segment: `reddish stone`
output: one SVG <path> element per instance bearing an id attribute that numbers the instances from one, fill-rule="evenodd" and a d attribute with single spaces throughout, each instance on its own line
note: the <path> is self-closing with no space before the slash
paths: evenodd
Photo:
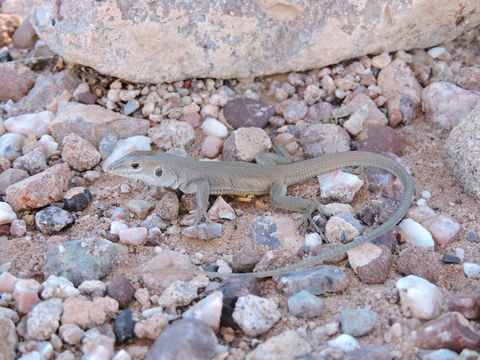
<path id="1" fill-rule="evenodd" d="M 0 103 L 11 99 L 16 102 L 25 96 L 34 85 L 36 76 L 34 72 L 24 65 L 16 63 L 5 63 L 0 65 L 0 77 L 1 81 L 0 92 Z"/>
<path id="2" fill-rule="evenodd" d="M 38 37 L 33 27 L 29 21 L 26 18 L 21 25 L 17 28 L 12 37 L 15 47 L 21 49 L 32 48 L 35 44 L 38 38 Z"/>
<path id="3" fill-rule="evenodd" d="M 466 317 L 467 319 L 476 320 L 480 319 L 480 296 L 455 296 L 448 301 L 448 309 L 451 311 L 455 311 L 460 313 Z"/>
<path id="4" fill-rule="evenodd" d="M 390 152 L 398 156 L 402 156 L 404 144 L 404 142 L 400 135 L 392 128 L 388 126 L 377 124 L 368 124 L 367 127 L 367 135 L 366 140 L 358 144 L 358 149 L 360 150 L 374 152 L 379 153 L 386 152 Z"/>
<path id="5" fill-rule="evenodd" d="M 398 109 L 393 109 L 389 111 L 388 116 L 388 121 L 390 126 L 393 127 L 394 127 L 401 123 L 402 119 L 402 114 L 400 110 Z"/>
<path id="6" fill-rule="evenodd" d="M 198 127 L 202 124 L 203 120 L 201 115 L 199 113 L 193 112 L 192 112 L 184 114 L 179 120 L 182 121 L 184 121 L 188 123 L 194 127 Z"/>
<path id="7" fill-rule="evenodd" d="M 375 76 L 371 73 L 364 75 L 361 76 L 360 84 L 366 86 L 368 86 L 376 84 L 376 80 Z"/>
<path id="8" fill-rule="evenodd" d="M 15 285 L 18 280 L 18 278 L 17 278 L 8 272 L 3 272 L 0 276 L 0 293 L 13 293 Z"/>
<path id="9" fill-rule="evenodd" d="M 113 277 L 107 287 L 107 294 L 118 302 L 121 308 L 126 308 L 132 300 L 134 295 L 135 289 L 128 279 L 122 275 L 118 275 Z"/>

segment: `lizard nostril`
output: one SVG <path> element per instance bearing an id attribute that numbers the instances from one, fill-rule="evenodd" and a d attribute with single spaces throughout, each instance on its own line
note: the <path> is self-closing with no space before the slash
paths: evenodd
<path id="1" fill-rule="evenodd" d="M 156 168 L 155 171 L 155 176 L 160 177 L 161 177 L 162 173 L 162 169 L 160 168 Z"/>

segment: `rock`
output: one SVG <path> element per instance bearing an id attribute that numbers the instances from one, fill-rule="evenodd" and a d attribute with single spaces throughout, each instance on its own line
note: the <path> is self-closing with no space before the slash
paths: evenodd
<path id="1" fill-rule="evenodd" d="M 435 244 L 430 232 L 426 229 L 420 224 L 409 218 L 405 218 L 407 219 L 402 220 L 398 226 L 402 234 L 406 239 L 407 242 L 412 244 L 418 246 L 429 248 L 433 248 Z"/>
<path id="2" fill-rule="evenodd" d="M 43 171 L 47 169 L 48 167 L 44 153 L 41 149 L 37 148 L 18 158 L 13 162 L 13 167 L 21 169 L 28 171 L 29 174 L 34 175 Z"/>
<path id="3" fill-rule="evenodd" d="M 276 303 L 270 300 L 254 295 L 247 295 L 238 298 L 232 317 L 246 335 L 251 336 L 256 336 L 268 332 L 277 321 L 280 320 L 281 316 Z"/>
<path id="4" fill-rule="evenodd" d="M 0 274 L 0 293 L 13 293 L 15 285 L 18 280 L 16 277 L 9 273 L 10 272 L 5 271 Z"/>
<path id="5" fill-rule="evenodd" d="M 0 225 L 9 224 L 16 220 L 17 218 L 16 214 L 8 203 L 2 202 L 0 202 Z"/>
<path id="6" fill-rule="evenodd" d="M 68 165 L 76 170 L 81 171 L 90 170 L 101 161 L 101 155 L 93 145 L 90 142 L 73 133 L 63 138 L 63 145 L 62 158 Z"/>
<path id="7" fill-rule="evenodd" d="M 353 114 L 361 109 L 365 109 L 368 113 L 368 120 L 366 120 L 365 124 L 373 123 L 377 124 L 386 125 L 388 121 L 386 117 L 377 107 L 371 98 L 364 94 L 360 93 L 353 98 L 347 105 L 347 108 L 350 114 Z"/>
<path id="8" fill-rule="evenodd" d="M 80 296 L 73 296 L 66 299 L 63 304 L 63 312 L 61 318 L 62 325 L 69 324 L 75 324 L 84 329 L 90 328 L 96 325 L 102 324 L 114 317 L 118 310 L 118 304 L 114 299 L 107 297 L 98 297 L 90 301 L 87 297 L 79 295 Z"/>
<path id="9" fill-rule="evenodd" d="M 138 199 L 134 199 L 136 200 L 129 200 L 127 203 L 126 207 L 135 214 L 138 218 L 143 219 L 147 216 L 154 205 L 144 200 Z"/>
<path id="10" fill-rule="evenodd" d="M 120 243 L 131 246 L 140 246 L 144 244 L 147 240 L 148 230 L 144 227 L 135 227 L 131 228 L 127 228 L 123 229 L 118 232 Z"/>
<path id="11" fill-rule="evenodd" d="M 175 281 L 167 287 L 159 298 L 157 302 L 159 306 L 166 307 L 172 307 L 185 306 L 190 304 L 197 296 L 198 287 L 192 282 L 179 281 Z"/>
<path id="12" fill-rule="evenodd" d="M 278 289 L 283 291 L 284 294 L 288 296 L 292 295 L 302 290 L 306 290 L 315 295 L 322 295 L 326 293 L 331 293 L 343 291 L 349 286 L 349 280 L 346 274 L 342 270 L 341 268 L 331 265 L 321 265 L 312 268 L 282 275 L 279 279 L 276 280 Z"/>
<path id="13" fill-rule="evenodd" d="M 348 355 L 344 360 L 361 360 L 365 359 L 376 360 L 392 360 L 392 356 L 388 348 L 384 346 L 371 346 L 361 349 L 355 350 Z"/>
<path id="14" fill-rule="evenodd" d="M 471 111 L 476 107 L 480 105 L 480 92 L 463 89 L 453 84 L 446 82 L 436 82 L 426 87 L 423 91 L 422 96 L 426 119 L 438 127 L 445 129 L 450 129 L 454 127 Z"/>
<path id="15" fill-rule="evenodd" d="M 347 251 L 349 262 L 351 267 L 363 283 L 372 284 L 382 284 L 387 280 L 392 261 L 392 257 L 391 250 L 387 247 L 382 245 L 378 246 L 371 243 L 366 243 L 359 246 L 355 247 Z"/>
<path id="16" fill-rule="evenodd" d="M 448 307 L 449 311 L 459 312 L 468 319 L 472 320 L 476 320 L 480 319 L 480 297 L 476 296 L 455 296 L 448 301 Z"/>
<path id="17" fill-rule="evenodd" d="M 217 223 L 213 222 L 207 223 L 201 223 L 195 226 L 190 226 L 182 229 L 182 234 L 186 236 L 199 239 L 206 240 L 222 236 L 222 231 L 223 227 L 222 224 Z"/>
<path id="18" fill-rule="evenodd" d="M 203 122 L 201 126 L 202 129 L 205 134 L 205 135 L 223 139 L 227 137 L 228 135 L 228 130 L 226 126 L 221 122 L 216 119 L 209 117 L 207 117 Z"/>
<path id="19" fill-rule="evenodd" d="M 35 44 L 38 38 L 28 18 L 23 20 L 22 24 L 17 28 L 12 37 L 13 42 L 16 48 L 23 49 L 32 48 Z"/>
<path id="20" fill-rule="evenodd" d="M 386 67 L 392 61 L 391 57 L 388 52 L 382 52 L 382 53 L 376 56 L 372 57 L 372 66 L 373 66 L 378 69 L 382 69 Z"/>
<path id="21" fill-rule="evenodd" d="M 62 324 L 59 328 L 59 334 L 63 341 L 70 345 L 74 345 L 79 344 L 82 339 L 84 335 L 84 331 L 76 324 L 70 323 L 66 323 L 68 324 Z"/>
<path id="22" fill-rule="evenodd" d="M 303 119 L 307 113 L 308 109 L 307 105 L 303 102 L 301 101 L 289 100 L 286 102 L 286 106 L 283 112 L 283 116 L 285 119 L 287 123 L 294 124 Z"/>
<path id="23" fill-rule="evenodd" d="M 91 192 L 87 189 L 83 187 L 76 187 L 70 189 L 65 193 L 63 201 L 64 201 L 64 208 L 69 211 L 75 211 L 73 212 L 81 211 L 87 208 L 90 203 L 92 199 Z"/>
<path id="24" fill-rule="evenodd" d="M 218 196 L 215 201 L 214 203 L 208 211 L 209 218 L 213 220 L 222 219 L 234 220 L 237 217 L 235 212 L 231 206 L 220 196 Z"/>
<path id="25" fill-rule="evenodd" d="M 58 207 L 54 206 L 50 206 L 36 213 L 35 218 L 35 223 L 37 227 L 42 233 L 47 234 L 52 234 L 57 233 L 69 226 L 75 221 L 76 217 L 68 212 Z"/>
<path id="26" fill-rule="evenodd" d="M 193 276 L 187 273 L 171 273 L 155 272 L 155 270 L 172 268 L 189 269 L 196 269 L 191 263 L 188 256 L 169 250 L 162 250 L 160 253 L 150 260 L 142 267 L 141 271 L 145 285 L 149 288 L 160 292 L 164 291 L 168 286 L 178 280 L 184 281 L 188 281 L 192 280 Z"/>
<path id="27" fill-rule="evenodd" d="M 118 313 L 114 323 L 114 331 L 117 343 L 121 344 L 128 340 L 132 338 L 134 334 L 134 324 L 132 316 L 132 312 L 129 310 L 123 310 Z"/>
<path id="28" fill-rule="evenodd" d="M 222 314 L 223 298 L 223 293 L 220 291 L 214 291 L 214 292 L 198 302 L 183 313 L 183 318 L 188 319 L 196 319 L 201 321 L 211 327 L 213 331 L 218 332 L 220 328 L 220 319 Z"/>
<path id="29" fill-rule="evenodd" d="M 454 81 L 456 85 L 467 90 L 480 90 L 480 69 L 474 66 L 469 67 L 462 67 L 455 75 Z"/>
<path id="30" fill-rule="evenodd" d="M 455 38 L 468 29 L 473 28 L 480 22 L 478 15 L 470 10 L 477 4 L 474 0 L 470 0 L 465 3 L 461 25 L 451 21 L 457 9 L 452 9 L 447 1 L 438 2 L 433 12 L 423 1 L 404 8 L 381 8 L 379 3 L 367 8 L 343 7 L 338 4 L 327 13 L 310 2 L 296 2 L 286 9 L 280 6 L 269 7 L 262 3 L 233 9 L 221 3 L 205 8 L 200 4 L 194 7 L 184 7 L 173 5 L 179 9 L 174 15 L 169 12 L 172 4 L 162 3 L 157 7 L 154 16 L 150 16 L 148 4 L 140 3 L 135 9 L 117 4 L 107 8 L 82 2 L 75 10 L 62 15 L 60 27 L 52 25 L 57 16 L 54 6 L 47 2 L 27 1 L 25 7 L 30 10 L 32 24 L 39 35 L 51 49 L 68 61 L 92 67 L 100 72 L 133 82 L 154 83 L 171 82 L 191 78 L 252 78 L 264 75 L 317 68 L 370 53 L 389 52 L 401 49 L 424 48 Z M 125 26 L 111 29 L 105 24 L 94 27 L 77 24 L 80 14 L 90 19 L 89 23 L 100 23 L 99 19 L 110 17 L 112 23 L 125 22 Z M 191 19 L 200 12 L 207 21 L 184 28 L 186 19 Z M 132 39 L 145 39 L 152 34 L 165 34 L 160 38 L 150 39 L 148 48 Z M 112 54 L 122 54 L 122 63 L 110 58 Z M 151 22 L 148 29 L 139 28 L 147 19 Z M 393 12 L 401 21 L 397 23 L 390 17 Z M 290 24 L 289 29 L 285 32 L 285 24 Z M 69 8 L 73 3 L 68 2 L 64 5 Z M 402 41 L 398 40 L 398 34 L 402 34 Z M 371 34 L 381 34 L 376 39 Z M 165 48 L 170 53 L 165 58 Z M 245 39 L 251 39 L 247 47 Z M 184 54 L 197 54 L 190 57 Z M 381 18 L 386 21 L 374 21 Z"/>
<path id="31" fill-rule="evenodd" d="M 195 133 L 193 127 L 188 123 L 176 120 L 165 120 L 159 125 L 148 130 L 148 135 L 157 146 L 162 150 L 168 150 L 176 148 L 184 148 L 190 145 L 195 138 Z"/>
<path id="32" fill-rule="evenodd" d="M 298 317 L 307 318 L 314 318 L 321 315 L 325 309 L 325 305 L 324 301 L 309 292 L 304 289 L 288 298 L 288 310 L 291 315 Z"/>
<path id="33" fill-rule="evenodd" d="M 421 319 L 430 319 L 434 318 L 440 314 L 443 300 L 443 296 L 439 289 L 433 284 L 422 278 L 413 275 L 409 275 L 396 281 L 396 285 L 400 295 L 400 299 L 402 307 L 402 311 L 406 314 L 410 314 L 415 317 Z"/>
<path id="34" fill-rule="evenodd" d="M 236 272 L 252 272 L 255 267 L 262 257 L 262 254 L 257 251 L 246 249 L 242 249 L 235 253 L 232 258 L 232 269 Z"/>
<path id="35" fill-rule="evenodd" d="M 59 325 L 60 317 L 63 310 L 62 300 L 58 299 L 50 299 L 36 305 L 28 315 L 26 323 L 26 333 L 25 337 L 28 339 L 39 340 L 47 340 L 56 332 Z"/>
<path id="36" fill-rule="evenodd" d="M 389 126 L 378 124 L 369 124 L 366 128 L 366 132 L 365 139 L 358 143 L 358 150 L 380 153 L 389 152 L 402 157 L 404 145 L 405 145 L 403 140 L 396 130 Z"/>
<path id="37" fill-rule="evenodd" d="M 109 133 L 116 133 L 119 138 L 124 138 L 147 134 L 150 124 L 148 120 L 139 119 L 126 116 L 117 112 L 110 111 L 99 105 L 88 105 L 76 103 L 69 103 L 60 108 L 51 124 L 51 133 L 57 142 L 62 142 L 64 138 L 73 132 L 95 146 L 97 146 L 102 138 Z"/>
<path id="38" fill-rule="evenodd" d="M 247 355 L 246 360 L 278 360 L 297 359 L 305 357 L 311 352 L 311 348 L 308 342 L 300 337 L 294 330 L 288 330 L 280 334 L 272 337 L 271 337 L 256 347 L 251 353 Z"/>
<path id="39" fill-rule="evenodd" d="M 320 195 L 322 199 L 331 199 L 342 202 L 348 203 L 352 202 L 356 194 L 360 189 L 364 183 L 358 176 L 344 172 L 342 170 L 338 169 L 317 176 L 320 183 Z"/>
<path id="40" fill-rule="evenodd" d="M 6 170 L 0 174 L 0 195 L 5 195 L 6 190 L 10 185 L 25 179 L 29 177 L 29 175 L 25 170 L 12 168 Z"/>
<path id="41" fill-rule="evenodd" d="M 399 201 L 403 198 L 404 190 L 403 185 L 398 178 L 391 173 L 378 167 L 371 166 L 366 168 L 365 172 L 368 182 L 369 190 L 377 194 L 387 197 L 387 202 L 391 199 Z M 411 172 L 402 159 L 391 153 L 382 154 L 401 165 L 407 172 L 411 173 Z M 390 217 L 391 213 L 387 216 Z"/>
<path id="42" fill-rule="evenodd" d="M 102 164 L 102 170 L 104 171 L 115 161 L 125 156 L 134 151 L 140 150 L 147 151 L 151 151 L 151 138 L 144 136 L 133 136 L 128 138 L 119 140 L 113 149 L 105 159 Z"/>
<path id="43" fill-rule="evenodd" d="M 305 142 L 303 145 L 306 156 L 310 158 L 318 157 L 326 153 L 330 153 L 341 152 L 350 150 L 350 138 L 346 130 L 337 125 L 333 124 L 317 123 L 309 126 L 300 132 L 300 140 Z"/>
<path id="44" fill-rule="evenodd" d="M 30 312 L 36 304 L 38 304 L 40 301 L 38 294 L 41 288 L 40 284 L 36 281 L 32 279 L 19 279 L 15 284 L 13 293 L 13 297 L 15 300 L 15 310 L 22 315 Z"/>
<path id="45" fill-rule="evenodd" d="M 438 281 L 441 270 L 439 267 L 439 261 L 433 249 L 416 246 L 409 246 L 400 252 L 397 263 L 397 270 L 404 275 L 414 275 L 426 279 L 431 282 L 435 283 Z"/>
<path id="46" fill-rule="evenodd" d="M 73 71 L 67 69 L 52 75 L 53 74 L 40 74 L 36 79 L 34 87 L 30 90 L 27 96 L 25 96 L 16 103 L 10 114 L 13 115 L 38 112 L 43 110 L 47 110 L 54 113 L 57 112 L 59 104 L 65 101 L 69 101 L 71 97 L 71 93 L 80 82 L 78 78 L 74 75 Z"/>
<path id="47" fill-rule="evenodd" d="M 163 219 L 166 220 L 173 220 L 178 217 L 179 207 L 179 201 L 177 196 L 175 192 L 171 191 L 166 191 L 157 204 L 155 212 Z"/>
<path id="48" fill-rule="evenodd" d="M 480 265 L 475 263 L 464 263 L 463 265 L 463 269 L 465 274 L 468 278 L 480 278 Z"/>
<path id="49" fill-rule="evenodd" d="M 480 136 L 480 106 L 479 106 L 465 117 L 450 133 L 446 141 L 445 146 L 447 157 L 447 162 L 456 179 L 465 191 L 480 200 L 480 174 L 477 173 L 478 165 L 478 159 L 480 159 L 480 147 L 479 143 L 476 139 Z"/>
<path id="50" fill-rule="evenodd" d="M 366 106 L 364 106 L 351 115 L 348 120 L 344 122 L 343 127 L 351 134 L 355 136 L 361 133 L 364 129 L 364 124 L 365 122 L 368 118 L 368 110 Z"/>
<path id="51" fill-rule="evenodd" d="M 480 336 L 464 317 L 460 314 L 455 312 L 450 312 L 442 315 L 437 318 L 426 323 L 420 328 L 417 331 L 416 345 L 422 348 L 433 349 L 437 349 L 446 348 L 458 352 L 464 349 L 478 349 L 480 342 Z"/>
<path id="52" fill-rule="evenodd" d="M 202 144 L 200 154 L 201 152 L 201 156 L 212 159 L 217 157 L 220 153 L 222 149 L 224 141 L 224 140 L 217 137 L 216 136 L 208 135 Z"/>
<path id="53" fill-rule="evenodd" d="M 15 211 L 38 208 L 51 204 L 52 202 L 61 200 L 68 187 L 68 182 L 71 176 L 68 164 L 58 164 L 40 173 L 23 180 L 10 185 L 6 190 L 6 194 L 7 200 Z"/>
<path id="54" fill-rule="evenodd" d="M 111 359 L 114 353 L 114 349 L 115 337 L 106 335 L 100 332 L 99 328 L 95 328 L 89 330 L 85 332 L 85 336 L 82 340 L 82 350 L 84 359 Z"/>
<path id="55" fill-rule="evenodd" d="M 164 313 L 158 312 L 152 315 L 147 317 L 147 318 L 136 323 L 134 329 L 135 336 L 139 337 L 137 338 L 157 339 L 163 330 L 168 324 L 167 316 Z"/>
<path id="56" fill-rule="evenodd" d="M 331 217 L 327 222 L 325 228 L 325 236 L 328 243 L 350 242 L 355 238 L 363 234 L 364 228 L 358 220 L 347 214 L 340 214 Z"/>
<path id="57" fill-rule="evenodd" d="M 273 146 L 268 135 L 262 128 L 250 127 L 248 128 L 240 128 L 234 131 L 224 142 L 223 154 L 225 161 L 247 161 L 249 162 L 255 159 L 255 156 L 259 153 L 268 151 Z"/>
<path id="58" fill-rule="evenodd" d="M 461 263 L 461 258 L 451 254 L 444 254 L 442 257 L 442 262 L 448 264 L 457 264 Z"/>
<path id="59" fill-rule="evenodd" d="M 357 340 L 352 336 L 348 334 L 341 334 L 335 338 L 329 341 L 328 340 L 328 345 L 333 348 L 338 349 L 345 353 L 349 353 L 359 348 L 360 346 Z"/>
<path id="60" fill-rule="evenodd" d="M 350 309 L 341 311 L 340 316 L 340 320 L 343 333 L 351 335 L 356 337 L 366 335 L 372 331 L 377 321 L 378 317 L 377 313 L 371 310 L 367 309 Z"/>
<path id="61" fill-rule="evenodd" d="M 290 249 L 294 251 L 300 247 L 302 242 L 301 236 L 298 234 L 297 225 L 291 218 L 286 217 L 262 216 L 252 221 L 250 228 L 250 235 L 253 245 L 265 245 L 272 249 L 276 249 L 281 246 L 284 248 Z"/>
<path id="62" fill-rule="evenodd" d="M 402 60 L 397 58 L 379 72 L 378 77 L 378 84 L 383 90 L 383 94 L 388 100 L 388 108 L 390 124 L 394 126 L 401 122 L 408 123 L 412 121 L 420 111 L 422 96 L 422 89 L 415 77 L 414 73 L 408 65 Z M 396 111 L 400 112 L 401 116 L 399 120 L 392 123 L 392 113 Z"/>
<path id="63" fill-rule="evenodd" d="M 16 331 L 15 324 L 9 319 L 5 317 L 0 317 L 0 352 L 5 360 L 14 360 L 16 357 L 16 350 L 18 342 L 18 339 Z"/>
<path id="64" fill-rule="evenodd" d="M 180 121 L 184 121 L 190 124 L 191 125 L 195 128 L 199 127 L 201 125 L 203 121 L 202 117 L 199 113 L 195 112 L 190 112 L 186 113 L 179 119 Z"/>
<path id="65" fill-rule="evenodd" d="M 79 290 L 83 293 L 103 296 L 105 295 L 107 286 L 104 282 L 97 280 L 85 280 L 78 286 L 78 290 Z"/>
<path id="66" fill-rule="evenodd" d="M 43 299 L 47 299 L 56 298 L 65 299 L 71 296 L 79 295 L 80 291 L 74 287 L 73 283 L 66 279 L 62 277 L 58 277 L 54 275 L 50 275 L 46 281 L 42 283 L 43 289 L 41 295 Z"/>
<path id="67" fill-rule="evenodd" d="M 245 98 L 238 98 L 240 99 L 235 99 L 228 102 L 223 109 L 223 113 L 226 121 L 235 129 L 246 127 L 253 127 L 264 128 L 267 124 L 269 119 L 274 115 L 275 111 L 273 106 L 264 102 Z"/>
<path id="68" fill-rule="evenodd" d="M 434 240 L 437 245 L 440 246 L 446 245 L 450 243 L 455 240 L 460 229 L 460 224 L 457 220 L 446 214 L 441 213 L 433 217 L 422 222 L 422 225 L 431 233 Z"/>
<path id="69" fill-rule="evenodd" d="M 25 143 L 26 138 L 23 135 L 14 133 L 7 133 L 0 136 L 0 157 L 4 158 L 8 160 L 12 161 L 19 157 L 22 153 L 22 149 Z"/>
<path id="70" fill-rule="evenodd" d="M 189 360 L 206 360 L 213 359 L 220 350 L 216 336 L 209 326 L 198 320 L 192 319 L 185 319 L 177 321 L 166 327 L 150 349 L 144 360 L 168 359 Z"/>
<path id="71" fill-rule="evenodd" d="M 32 137 L 39 138 L 49 133 L 50 131 L 50 124 L 54 117 L 53 113 L 49 111 L 40 111 L 42 112 L 19 115 L 7 118 L 4 124 L 8 132 L 21 134 L 26 137 Z"/>
<path id="72" fill-rule="evenodd" d="M 85 280 L 98 280 L 107 274 L 112 267 L 112 264 L 117 254 L 116 246 L 108 240 L 102 239 L 93 242 L 91 238 L 83 241 L 78 240 L 68 241 L 50 248 L 46 253 L 45 266 L 45 270 L 50 273 L 67 278 L 76 286 L 80 284 Z"/>
<path id="73" fill-rule="evenodd" d="M 36 76 L 34 72 L 24 65 L 19 63 L 0 63 L 0 77 L 2 80 L 2 86 L 0 89 L 0 102 L 5 102 L 10 99 L 16 102 L 26 95 L 34 85 Z"/>
<path id="74" fill-rule="evenodd" d="M 116 300 L 121 308 L 126 308 L 133 299 L 133 294 L 134 296 L 135 289 L 131 283 L 130 283 L 129 279 L 122 275 L 113 276 L 110 282 L 107 286 L 107 295 Z"/>
<path id="75" fill-rule="evenodd" d="M 118 135 L 115 133 L 109 133 L 107 134 L 101 138 L 98 147 L 99 151 L 102 156 L 102 159 L 105 159 L 112 152 L 117 144 L 118 139 Z M 151 140 L 147 143 L 150 144 Z"/>

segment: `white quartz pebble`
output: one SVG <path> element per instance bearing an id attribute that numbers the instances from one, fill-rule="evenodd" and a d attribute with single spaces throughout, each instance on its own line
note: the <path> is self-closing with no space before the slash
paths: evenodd
<path id="1" fill-rule="evenodd" d="M 115 220 L 114 222 L 113 220 L 110 226 L 110 233 L 119 235 L 120 231 L 127 229 L 128 227 L 123 221 L 119 220 Z"/>
<path id="2" fill-rule="evenodd" d="M 463 268 L 465 275 L 469 278 L 479 278 L 480 276 L 480 265 L 475 263 L 465 263 L 463 264 Z"/>
<path id="3" fill-rule="evenodd" d="M 423 227 L 423 226 L 412 219 L 408 218 L 401 221 L 399 225 L 400 232 L 406 237 L 406 241 L 414 245 L 429 248 L 433 248 L 435 243 L 432 236 L 428 230 Z"/>
<path id="4" fill-rule="evenodd" d="M 50 155 L 58 150 L 58 144 L 51 135 L 43 135 L 38 141 L 38 142 L 41 146 L 43 151 L 48 158 Z"/>
<path id="5" fill-rule="evenodd" d="M 353 336 L 346 334 L 342 334 L 327 342 L 330 347 L 339 349 L 345 353 L 349 353 L 359 348 L 360 347 L 359 343 Z"/>
<path id="6" fill-rule="evenodd" d="M 223 295 L 221 291 L 216 291 L 206 297 L 193 306 L 188 309 L 183 315 L 184 318 L 194 318 L 202 321 L 211 327 L 215 332 L 219 330 L 220 326 L 220 319 L 222 310 L 223 302 Z"/>
<path id="7" fill-rule="evenodd" d="M 203 132 L 207 135 L 215 136 L 219 138 L 224 138 L 228 136 L 228 130 L 226 126 L 222 123 L 216 119 L 209 117 L 204 120 L 204 121 L 201 126 Z"/>
<path id="8" fill-rule="evenodd" d="M 353 200 L 355 195 L 364 183 L 358 176 L 347 173 L 341 170 L 334 170 L 318 176 L 320 184 L 321 199 L 329 199 L 329 198 L 337 200 L 341 202 L 349 203 Z"/>
<path id="9" fill-rule="evenodd" d="M 42 111 L 42 112 L 26 114 L 21 115 L 8 118 L 4 124 L 7 131 L 11 133 L 15 133 L 23 135 L 27 137 L 33 136 L 37 138 L 50 132 L 50 123 L 54 117 L 53 113 L 49 111 Z"/>
<path id="10" fill-rule="evenodd" d="M 432 319 L 440 314 L 443 300 L 443 296 L 437 286 L 423 278 L 414 275 L 410 275 L 400 279 L 396 282 L 396 286 L 399 292 L 402 310 L 407 316 L 411 314 L 413 316 L 420 319 Z"/>
<path id="11" fill-rule="evenodd" d="M 148 230 L 144 227 L 135 227 L 123 229 L 119 231 L 119 239 L 121 243 L 132 246 L 139 246 L 144 244 L 147 240 Z"/>
<path id="12" fill-rule="evenodd" d="M 8 203 L 4 202 L 0 202 L 0 225 L 12 223 L 13 221 L 17 219 L 16 213 L 14 212 L 12 208 Z"/>
<path id="13" fill-rule="evenodd" d="M 312 248 L 317 246 L 321 244 L 322 242 L 322 237 L 317 233 L 307 233 L 305 237 L 305 245 L 310 247 Z"/>

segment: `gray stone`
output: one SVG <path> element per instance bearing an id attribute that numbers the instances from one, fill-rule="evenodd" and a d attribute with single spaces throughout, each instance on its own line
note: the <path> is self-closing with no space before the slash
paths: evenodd
<path id="1" fill-rule="evenodd" d="M 26 170 L 30 175 L 34 175 L 43 171 L 48 168 L 45 155 L 41 149 L 37 148 L 33 150 L 22 156 L 21 156 L 14 161 L 13 166 L 15 168 Z"/>
<path id="2" fill-rule="evenodd" d="M 372 331 L 376 323 L 378 316 L 374 311 L 367 309 L 352 309 L 350 310 L 343 310 L 340 314 L 340 319 L 342 330 L 342 332 L 356 337 L 366 335 Z"/>
<path id="3" fill-rule="evenodd" d="M 290 314 L 294 316 L 306 318 L 313 318 L 319 316 L 325 309 L 325 304 L 323 300 L 317 297 L 306 290 L 302 290 L 288 298 L 288 309 Z"/>
<path id="4" fill-rule="evenodd" d="M 72 214 L 58 207 L 54 206 L 50 206 L 38 212 L 35 216 L 35 223 L 38 229 L 43 233 L 47 234 L 51 234 L 59 232 L 63 229 L 70 225 L 74 222 L 76 217 Z"/>
<path id="5" fill-rule="evenodd" d="M 211 222 L 206 223 L 200 223 L 195 226 L 190 226 L 182 229 L 182 234 L 189 237 L 201 239 L 206 240 L 222 236 L 223 225 L 219 223 Z"/>
<path id="6" fill-rule="evenodd" d="M 235 321 L 240 327 L 246 335 L 255 336 L 268 332 L 272 327 L 281 317 L 277 304 L 274 301 L 254 295 L 247 295 L 245 296 L 239 297 L 235 305 L 235 309 L 232 316 Z"/>
<path id="7" fill-rule="evenodd" d="M 255 127 L 264 128 L 267 124 L 269 119 L 274 115 L 275 111 L 272 105 L 256 100 L 245 98 L 235 99 L 228 102 L 223 109 L 223 113 L 226 121 L 233 127 L 236 129 L 243 127 Z"/>
<path id="8" fill-rule="evenodd" d="M 305 153 L 309 158 L 318 157 L 326 153 L 331 153 L 349 151 L 350 149 L 350 137 L 345 129 L 337 125 L 333 124 L 316 123 L 308 127 L 300 133 L 300 140 L 305 142 L 303 145 Z"/>
<path id="9" fill-rule="evenodd" d="M 272 145 L 271 141 L 267 133 L 261 128 L 250 127 L 248 128 L 241 128 L 234 131 L 224 142 L 223 151 L 224 160 L 229 161 L 247 161 L 249 162 L 255 159 L 255 156 L 259 153 L 268 151 Z"/>
<path id="10" fill-rule="evenodd" d="M 5 195 L 6 191 L 6 190 L 10 185 L 25 179 L 29 177 L 29 174 L 24 170 L 11 168 L 6 170 L 0 174 L 0 195 Z"/>
<path id="11" fill-rule="evenodd" d="M 366 360 L 364 359 L 373 360 L 392 360 L 392 356 L 389 349 L 384 346 L 370 346 L 365 348 L 356 350 L 349 354 L 344 360 Z"/>
<path id="12" fill-rule="evenodd" d="M 480 23 L 480 14 L 475 10 L 478 0 L 467 0 L 463 2 L 461 15 L 456 14 L 458 7 L 448 0 L 438 0 L 432 8 L 430 0 L 420 0 L 413 2 L 389 2 L 378 0 L 359 7 L 357 3 L 337 2 L 319 5 L 316 1 L 292 1 L 284 3 L 258 1 L 242 3 L 206 0 L 192 3 L 164 1 L 97 2 L 70 0 L 62 2 L 62 13 L 58 12 L 56 3 L 48 0 L 28 0 L 25 6 L 31 13 L 31 21 L 36 31 L 49 47 L 68 61 L 90 66 L 101 72 L 135 82 L 157 83 L 198 77 L 243 78 L 315 68 L 371 53 L 389 52 L 401 49 L 426 48 L 455 38 L 469 28 L 473 28 Z"/>
<path id="13" fill-rule="evenodd" d="M 162 150 L 168 150 L 178 148 L 184 148 L 191 144 L 195 138 L 195 133 L 193 127 L 187 122 L 176 120 L 165 120 L 159 125 L 148 130 L 148 135 L 157 146 Z"/>
<path id="14" fill-rule="evenodd" d="M 76 286 L 80 285 L 85 280 L 98 280 L 107 274 L 111 269 L 113 265 L 113 261 L 117 254 L 117 250 L 116 245 L 106 239 L 101 239 L 93 243 L 86 241 L 75 240 L 62 243 L 48 250 L 46 254 L 45 266 L 45 270 L 50 273 L 67 278 Z"/>

